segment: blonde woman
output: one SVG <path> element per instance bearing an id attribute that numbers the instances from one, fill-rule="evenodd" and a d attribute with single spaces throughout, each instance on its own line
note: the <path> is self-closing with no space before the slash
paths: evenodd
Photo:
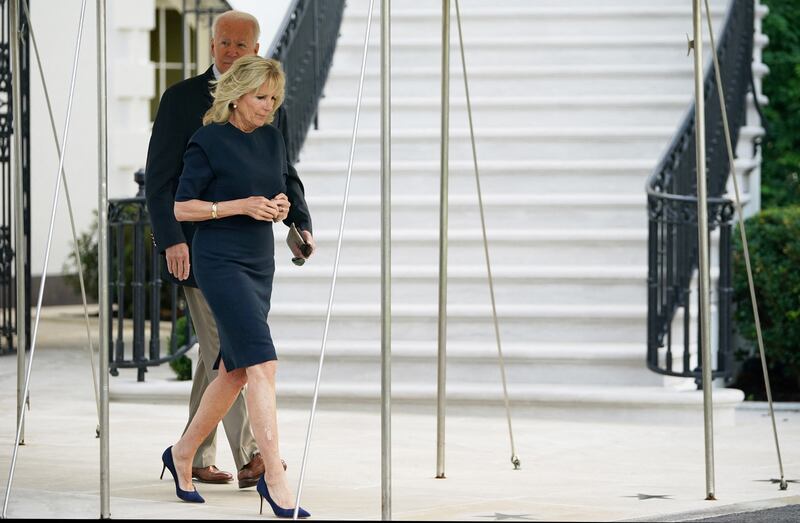
<path id="1" fill-rule="evenodd" d="M 179 441 L 165 450 L 162 456 L 163 466 L 173 474 L 178 498 L 190 502 L 205 502 L 191 483 L 191 463 L 199 445 L 227 412 L 240 390 L 247 384 L 246 402 L 252 431 L 265 464 L 265 472 L 257 484 L 262 506 L 266 498 L 277 517 L 293 517 L 294 499 L 286 479 L 279 452 L 275 394 L 276 354 L 267 322 L 274 269 L 273 222 L 286 219 L 290 204 L 284 193 L 287 170 L 283 140 L 280 132 L 269 124 L 283 99 L 285 79 L 278 62 L 254 56 L 239 58 L 217 82 L 213 104 L 204 117 L 204 126 L 193 135 L 184 156 L 184 167 L 175 197 L 174 211 L 177 221 L 192 221 L 199 224 L 193 241 L 192 260 L 194 274 L 217 322 L 220 338 L 219 373 L 206 389 L 195 416 Z M 309 517 L 309 513 L 300 508 L 299 517 Z"/>

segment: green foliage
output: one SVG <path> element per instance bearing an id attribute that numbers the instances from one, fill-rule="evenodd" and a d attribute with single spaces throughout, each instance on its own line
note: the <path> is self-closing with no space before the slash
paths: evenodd
<path id="1" fill-rule="evenodd" d="M 169 362 L 170 366 L 176 374 L 179 381 L 186 381 L 192 379 L 191 361 L 187 356 L 183 355 Z M 176 322 L 175 329 L 176 345 L 176 349 L 179 349 L 188 343 L 187 322 L 186 316 L 181 316 Z M 173 354 L 171 339 L 168 339 L 169 353 Z"/>
<path id="2" fill-rule="evenodd" d="M 770 103 L 764 109 L 764 115 L 767 121 L 768 134 L 763 144 L 762 187 L 762 204 L 764 208 L 800 204 L 800 117 L 800 32 L 800 3 L 796 0 L 762 0 L 771 10 L 763 22 L 763 31 L 769 38 L 769 45 L 764 49 L 763 60 L 770 70 L 763 82 L 763 90 Z"/>
<path id="3" fill-rule="evenodd" d="M 97 213 L 95 210 L 93 218 L 88 231 L 79 234 L 77 241 L 80 260 L 84 273 L 84 283 L 86 288 L 87 300 L 98 301 L 98 253 L 97 240 L 98 220 Z M 75 254 L 74 243 L 67 260 L 64 264 L 62 270 L 65 275 L 66 282 L 78 293 L 80 293 L 80 282 L 78 274 L 78 262 Z"/>
<path id="4" fill-rule="evenodd" d="M 757 302 L 768 365 L 796 384 L 800 384 L 800 270 L 800 206 L 767 209 L 747 220 L 746 225 Z M 757 340 L 742 246 L 737 232 L 735 239 L 733 262 L 733 284 L 736 309 L 734 317 L 738 332 L 757 349 Z"/>

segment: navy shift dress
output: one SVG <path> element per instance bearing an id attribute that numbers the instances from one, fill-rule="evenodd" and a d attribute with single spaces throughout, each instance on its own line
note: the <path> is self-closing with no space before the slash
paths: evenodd
<path id="1" fill-rule="evenodd" d="M 215 317 L 220 338 L 220 356 L 228 371 L 278 359 L 267 322 L 274 271 L 274 245 L 272 222 L 260 221 L 243 215 L 198 222 L 192 245 L 192 262 L 195 278 Z M 258 196 L 272 198 L 285 191 L 287 172 L 285 146 L 280 131 L 268 125 L 247 134 L 229 123 L 205 125 L 192 136 L 184 156 L 184 165 L 175 197 L 175 201 L 199 200 L 218 202 Z"/>

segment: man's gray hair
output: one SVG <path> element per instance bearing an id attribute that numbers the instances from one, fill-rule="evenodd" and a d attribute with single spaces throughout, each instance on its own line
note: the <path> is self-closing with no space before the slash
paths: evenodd
<path id="1" fill-rule="evenodd" d="M 260 35 L 260 26 L 258 20 L 250 14 L 242 11 L 231 10 L 223 13 L 215 19 L 212 30 L 212 38 L 216 35 L 218 26 L 221 20 L 235 20 L 246 21 L 252 24 L 254 34 L 254 43 L 258 42 Z"/>

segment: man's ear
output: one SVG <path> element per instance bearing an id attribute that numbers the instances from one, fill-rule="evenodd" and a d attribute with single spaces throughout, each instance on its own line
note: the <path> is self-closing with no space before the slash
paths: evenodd
<path id="1" fill-rule="evenodd" d="M 260 45 L 261 44 L 257 43 L 255 44 L 254 53 L 256 55 L 258 55 L 258 53 Z"/>

